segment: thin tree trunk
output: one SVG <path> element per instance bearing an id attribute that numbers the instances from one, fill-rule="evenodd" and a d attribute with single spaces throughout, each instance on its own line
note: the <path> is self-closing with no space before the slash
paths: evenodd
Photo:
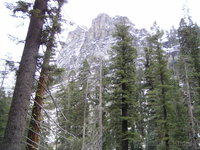
<path id="1" fill-rule="evenodd" d="M 99 89 L 100 87 L 99 92 L 99 139 L 98 143 L 99 141 L 99 146 L 98 150 L 102 150 L 102 146 L 103 142 L 102 138 L 103 136 L 103 128 L 102 113 L 102 100 L 103 102 L 102 95 L 102 61 L 99 63 L 101 63 L 100 66 L 100 84 Z"/>
<path id="2" fill-rule="evenodd" d="M 67 110 L 70 110 L 71 106 L 71 102 L 70 98 L 71 100 L 70 93 L 70 87 L 68 85 L 67 89 L 68 93 L 68 101 Z M 69 81 L 68 80 L 68 82 L 69 82 Z"/>
<path id="3" fill-rule="evenodd" d="M 28 136 L 27 143 L 30 143 L 28 144 L 27 145 L 27 150 L 36 150 L 38 147 L 39 142 L 39 138 L 40 138 L 38 134 L 40 133 L 40 122 L 42 117 L 41 110 L 42 110 L 41 106 L 43 106 L 43 100 L 45 95 L 45 91 L 48 78 L 47 72 L 47 68 L 46 67 L 48 66 L 49 62 L 50 55 L 48 54 L 47 56 L 47 51 L 45 54 L 43 67 L 42 68 L 41 72 L 37 89 L 34 103 L 32 111 L 32 116 L 31 121 L 29 127 L 30 128 L 28 132 Z"/>
<path id="4" fill-rule="evenodd" d="M 29 127 L 27 143 L 27 150 L 36 150 L 38 147 L 39 142 L 40 138 L 39 136 L 40 130 L 40 123 L 42 116 L 41 112 L 43 104 L 43 100 L 45 95 L 45 91 L 47 86 L 48 79 L 49 65 L 53 50 L 55 39 L 57 25 L 58 21 L 58 17 L 60 14 L 62 3 L 58 3 L 58 8 L 56 12 L 55 20 L 53 20 L 53 24 L 51 30 L 50 36 L 48 41 L 47 44 L 47 48 L 44 57 L 39 80 L 37 89 L 34 103 L 32 111 L 32 118 Z"/>
<path id="5" fill-rule="evenodd" d="M 128 150 L 128 140 L 127 136 L 128 128 L 128 123 L 127 119 L 124 118 L 128 116 L 128 105 L 126 99 L 123 95 L 122 93 L 122 102 L 121 106 L 122 114 L 122 139 L 121 146 L 122 150 Z M 126 90 L 126 86 L 123 82 L 122 87 L 122 91 L 126 91 L 127 89 Z M 123 78 L 122 79 L 123 81 Z"/>
<path id="6" fill-rule="evenodd" d="M 4 80 L 5 80 L 7 73 L 8 75 L 7 71 L 8 73 L 7 66 L 7 62 L 5 65 L 5 69 L 2 73 L 2 79 L 0 88 L 2 89 L 4 84 Z"/>
<path id="7" fill-rule="evenodd" d="M 163 114 L 164 124 L 163 122 L 164 130 L 164 134 L 165 140 L 164 138 L 165 146 L 165 150 L 170 150 L 169 139 L 169 132 L 168 134 L 169 130 L 168 132 L 167 122 L 168 114 L 166 106 L 167 101 L 166 103 L 166 91 L 164 87 L 162 87 L 162 92 L 161 90 L 163 105 L 162 109 L 163 107 Z M 162 70 L 160 68 L 160 77 L 161 85 L 165 86 L 163 85 L 165 85 L 164 80 L 164 75 Z M 159 62 L 161 63 L 160 59 Z"/>
<path id="8" fill-rule="evenodd" d="M 195 128 L 194 118 L 193 114 L 192 99 L 190 93 L 190 88 L 188 74 L 186 64 L 184 64 L 185 70 L 186 79 L 186 83 L 187 99 L 186 97 L 187 104 L 188 114 L 190 126 L 190 136 L 191 144 L 190 144 L 192 147 L 191 146 L 192 150 L 197 150 L 197 140 Z"/>
<path id="9" fill-rule="evenodd" d="M 56 128 L 55 142 L 55 150 L 59 149 L 58 148 L 58 128 Z M 56 107 L 56 118 L 58 118 L 58 111 Z"/>
<path id="10" fill-rule="evenodd" d="M 83 128 L 82 143 L 82 150 L 86 150 L 86 146 L 85 148 L 86 144 L 86 140 L 85 142 L 86 138 L 86 117 L 87 103 L 88 88 L 88 78 L 87 80 L 85 93 L 84 106 L 84 114 L 83 118 L 84 116 L 83 121 Z"/>
<path id="11" fill-rule="evenodd" d="M 163 125 L 164 129 L 164 138 L 165 150 L 170 150 L 169 139 L 169 133 L 167 125 L 167 121 L 168 115 L 166 104 L 167 103 L 166 98 L 166 91 L 164 87 L 162 87 L 161 92 L 162 96 L 163 110 L 163 117 L 164 121 Z M 161 68 L 159 68 L 159 72 L 161 85 L 165 86 L 163 85 L 165 85 L 165 81 L 164 72 L 162 71 L 165 71 Z M 159 45 L 157 45 L 157 51 L 156 49 L 158 57 L 158 59 L 157 57 L 159 64 L 162 64 L 162 53 L 160 52 L 160 48 L 161 49 Z"/>
<path id="12" fill-rule="evenodd" d="M 165 143 L 165 150 L 169 150 L 170 147 L 169 142 L 169 133 L 168 135 L 169 130 L 168 132 L 167 121 L 168 115 L 166 105 L 165 90 L 166 89 L 162 88 L 162 92 L 163 104 L 163 112 L 164 126 L 163 124 L 164 128 L 165 131 L 164 132 L 165 141 L 164 139 Z M 161 73 L 161 82 L 163 86 L 164 84 L 164 82 L 163 73 Z"/>
<path id="13" fill-rule="evenodd" d="M 37 59 L 40 42 L 41 33 L 44 22 L 44 16 L 46 11 L 47 5 L 47 1 L 45 0 L 36 0 L 34 5 L 34 9 L 31 18 L 27 35 L 24 49 L 20 64 L 18 73 L 15 87 L 11 106 L 9 114 L 7 126 L 6 128 L 2 146 L 1 150 L 21 150 L 21 144 L 26 124 L 27 112 L 30 102 L 30 97 L 32 93 L 32 89 L 34 81 L 34 76 L 36 68 Z M 36 12 L 37 9 L 37 14 Z"/>
<path id="14" fill-rule="evenodd" d="M 165 150 L 170 150 L 169 147 L 170 149 L 169 141 L 169 137 L 167 123 L 167 115 L 166 104 L 164 104 L 163 108 L 163 112 L 164 118 L 163 116 L 165 123 L 164 122 L 165 135 L 164 133 L 165 139 Z"/>

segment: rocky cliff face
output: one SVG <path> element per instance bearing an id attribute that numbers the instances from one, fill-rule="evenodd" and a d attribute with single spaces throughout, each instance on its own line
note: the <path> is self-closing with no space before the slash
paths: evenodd
<path id="1" fill-rule="evenodd" d="M 67 71 L 72 69 L 77 70 L 82 62 L 87 58 L 87 59 L 91 64 L 95 57 L 96 58 L 107 59 L 109 58 L 109 54 L 108 54 L 111 49 L 111 46 L 115 43 L 115 39 L 112 36 L 113 33 L 115 29 L 115 24 L 122 22 L 123 22 L 130 26 L 131 28 L 131 34 L 135 35 L 137 34 L 139 30 L 135 29 L 134 25 L 130 21 L 127 17 L 115 16 L 117 17 L 112 18 L 105 14 L 100 14 L 92 21 L 92 25 L 89 29 L 78 27 L 73 31 L 68 34 L 68 37 L 66 42 L 58 57 L 58 66 L 66 68 Z M 134 43 L 137 44 L 137 42 Z"/>
<path id="2" fill-rule="evenodd" d="M 145 39 L 147 35 L 147 31 L 143 29 L 140 30 L 135 28 L 134 24 L 126 17 L 118 16 L 112 18 L 106 14 L 100 14 L 92 21 L 92 25 L 89 29 L 82 27 L 78 27 L 73 31 L 68 34 L 67 40 L 57 59 L 58 61 L 57 63 L 59 67 L 61 67 L 65 68 L 68 73 L 71 69 L 77 71 L 80 66 L 85 59 L 87 58 L 88 61 L 91 65 L 94 64 L 97 59 L 101 59 L 105 60 L 109 59 L 109 53 L 111 49 L 112 45 L 114 45 L 116 41 L 115 40 L 112 36 L 114 32 L 115 28 L 115 24 L 122 22 L 130 26 L 130 32 L 133 36 L 134 38 L 133 43 L 136 48 L 137 46 L 138 56 L 138 65 L 140 65 L 140 60 L 142 60 L 143 47 L 145 46 Z M 168 55 L 171 55 L 170 51 L 167 51 Z"/>

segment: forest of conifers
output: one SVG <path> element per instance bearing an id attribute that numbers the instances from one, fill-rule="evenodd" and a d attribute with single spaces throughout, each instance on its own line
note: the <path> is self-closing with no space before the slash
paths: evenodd
<path id="1" fill-rule="evenodd" d="M 20 11 L 30 16 L 30 22 L 24 46 L 24 50 L 19 67 L 15 67 L 15 62 L 9 60 L 5 60 L 4 70 L 1 70 L 0 109 L 0 150 L 37 150 L 196 150 L 200 149 L 199 133 L 200 117 L 200 29 L 197 24 L 192 21 L 191 17 L 187 15 L 180 20 L 180 24 L 178 29 L 173 28 L 165 33 L 155 22 L 151 28 L 151 31 L 145 31 L 147 36 L 142 41 L 143 48 L 139 53 L 142 53 L 142 57 L 138 55 L 138 48 L 133 42 L 137 35 L 130 34 L 130 27 L 124 22 L 115 25 L 115 32 L 112 34 L 115 39 L 115 44 L 110 48 L 109 59 L 95 58 L 96 65 L 91 65 L 86 58 L 77 70 L 69 70 L 66 77 L 66 69 L 57 67 L 55 61 L 56 50 L 59 43 L 56 36 L 62 32 L 61 28 L 62 20 L 61 9 L 66 0 L 35 0 L 34 4 L 27 3 L 23 1 L 19 1 L 13 11 L 15 14 Z M 16 81 L 13 90 L 7 90 L 5 81 L 6 77 L 11 72 L 15 72 Z M 46 48 L 43 55 L 39 55 L 39 51 L 41 44 Z M 175 52 L 167 53 L 166 49 L 170 47 Z"/>

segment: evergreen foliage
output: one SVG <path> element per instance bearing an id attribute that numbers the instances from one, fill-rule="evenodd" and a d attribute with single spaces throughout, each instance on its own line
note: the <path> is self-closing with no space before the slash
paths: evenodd
<path id="1" fill-rule="evenodd" d="M 184 109 L 182 104 L 179 105 L 181 97 L 180 98 L 178 86 L 175 81 L 171 80 L 171 75 L 169 70 L 167 67 L 167 62 L 166 58 L 162 49 L 162 45 L 161 41 L 162 39 L 163 33 L 155 23 L 152 29 L 152 33 L 147 39 L 149 47 L 145 48 L 146 56 L 145 68 L 146 90 L 146 97 L 148 105 L 147 107 L 148 111 L 147 137 L 147 147 L 150 149 L 163 149 L 167 150 L 172 149 L 179 149 L 182 147 L 176 146 L 176 142 L 183 142 L 186 135 L 182 133 L 178 135 L 174 135 L 174 132 L 179 130 L 178 124 L 185 122 L 178 119 L 178 118 L 183 116 L 177 116 L 176 111 L 182 111 L 178 109 Z M 177 93 L 174 95 L 175 90 Z"/>
<path id="2" fill-rule="evenodd" d="M 136 76 L 136 69 L 135 64 L 136 54 L 136 50 L 133 46 L 132 42 L 133 38 L 129 32 L 129 27 L 122 23 L 117 25 L 116 26 L 116 30 L 113 36 L 117 39 L 117 44 L 112 47 L 113 53 L 111 57 L 111 66 L 110 66 L 112 74 L 111 80 L 112 88 L 112 95 L 109 101 L 110 104 L 109 109 L 109 117 L 111 127 L 110 132 L 111 136 L 114 138 L 112 143 L 112 147 L 118 149 L 128 150 L 130 141 L 133 141 L 139 137 L 136 131 L 135 127 L 135 123 L 137 116 L 136 108 L 137 110 L 136 93 L 135 95 L 136 87 L 135 82 Z"/>
<path id="3" fill-rule="evenodd" d="M 86 133 L 88 129 L 84 129 L 84 122 L 85 124 L 86 122 L 85 127 L 88 122 L 88 99 L 86 98 L 86 94 L 88 97 L 87 89 L 90 71 L 89 65 L 87 61 L 86 59 L 83 63 L 82 67 L 81 67 L 78 75 L 76 75 L 74 71 L 70 72 L 68 81 L 67 86 L 62 88 L 57 96 L 62 107 L 63 112 L 67 117 L 66 119 L 62 117 L 58 118 L 61 127 L 69 132 L 70 134 L 63 133 L 63 131 L 59 131 L 60 136 L 59 139 L 59 149 L 81 149 L 82 145 L 83 131 L 83 129 Z M 66 142 L 66 138 L 70 141 Z"/>
<path id="4" fill-rule="evenodd" d="M 4 133 L 6 126 L 8 115 L 10 105 L 11 97 L 9 93 L 7 95 L 6 93 L 3 87 L 1 90 L 0 88 L 0 143 L 1 143 L 3 139 Z"/>
<path id="5" fill-rule="evenodd" d="M 197 149 L 198 145 L 198 137 L 199 129 L 198 124 L 200 112 L 199 109 L 200 103 L 199 98 L 200 100 L 200 75 L 200 68 L 199 70 L 200 64 L 200 57 L 199 59 L 200 53 L 200 36 L 199 32 L 200 30 L 196 23 L 195 25 L 189 16 L 186 18 L 182 18 L 180 22 L 180 26 L 178 30 L 178 34 L 180 46 L 180 53 L 179 62 L 181 66 L 185 66 L 179 68 L 181 82 L 183 83 L 183 87 L 182 88 L 184 93 L 186 93 L 185 103 L 187 104 L 188 118 L 188 123 L 189 121 L 188 127 L 188 131 L 190 142 L 190 148 L 193 149 Z"/>

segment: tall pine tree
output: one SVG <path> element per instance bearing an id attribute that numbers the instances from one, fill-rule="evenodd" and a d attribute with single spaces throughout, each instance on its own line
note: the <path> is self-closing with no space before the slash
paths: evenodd
<path id="1" fill-rule="evenodd" d="M 183 90 L 185 94 L 186 98 L 185 99 L 187 106 L 188 113 L 189 129 L 190 144 L 190 148 L 196 150 L 198 146 L 198 137 L 197 135 L 199 132 L 197 128 L 197 120 L 199 121 L 200 110 L 199 112 L 200 105 L 200 54 L 200 36 L 199 31 L 200 31 L 199 27 L 195 24 L 193 22 L 190 17 L 188 17 L 180 20 L 180 26 L 178 30 L 178 34 L 180 46 L 180 62 L 182 65 L 180 68 L 181 74 L 180 78 L 182 83 L 184 83 L 183 86 Z"/>
<path id="2" fill-rule="evenodd" d="M 129 150 L 129 144 L 130 140 L 134 138 L 134 130 L 132 124 L 134 121 L 134 117 L 129 113 L 136 109 L 135 94 L 135 87 L 136 69 L 135 64 L 136 54 L 136 50 L 133 46 L 132 42 L 133 38 L 129 32 L 129 26 L 125 25 L 125 23 L 116 25 L 116 30 L 113 36 L 116 38 L 117 42 L 112 48 L 113 52 L 111 60 L 111 68 L 112 76 L 111 80 L 113 96 L 112 94 L 110 101 L 110 120 L 113 127 L 111 130 L 114 138 L 115 143 L 113 146 L 117 149 Z"/>
<path id="3" fill-rule="evenodd" d="M 167 60 L 163 50 L 162 49 L 162 39 L 163 33 L 155 23 L 152 29 L 152 34 L 147 38 L 148 46 L 145 50 L 145 74 L 146 92 L 145 96 L 147 100 L 147 136 L 146 141 L 147 149 L 157 149 L 161 150 L 180 149 L 181 145 L 177 144 L 183 135 L 183 131 L 179 136 L 173 133 L 178 131 L 178 123 L 181 121 L 176 118 L 180 117 L 176 111 L 176 106 L 179 106 L 177 103 L 179 103 L 181 98 L 179 92 L 178 86 L 174 80 L 172 80 L 171 76 L 170 71 L 167 66 Z M 182 104 L 180 107 L 184 108 Z"/>
<path id="4" fill-rule="evenodd" d="M 28 109 L 30 102 L 30 97 L 32 93 L 32 89 L 34 81 L 34 75 L 36 70 L 37 58 L 40 44 L 41 33 L 44 22 L 45 14 L 47 10 L 47 0 L 35 0 L 34 6 L 32 11 L 31 14 L 29 27 L 26 38 L 25 43 L 24 49 L 19 68 L 15 87 L 13 96 L 7 124 L 4 137 L 3 142 L 1 149 L 4 150 L 21 150 L 21 144 L 26 125 L 26 119 Z"/>

